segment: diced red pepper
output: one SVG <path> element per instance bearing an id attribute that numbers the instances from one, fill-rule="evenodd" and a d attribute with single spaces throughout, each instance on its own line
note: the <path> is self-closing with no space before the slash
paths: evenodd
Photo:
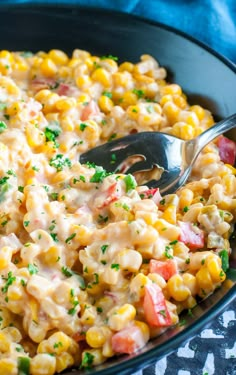
<path id="1" fill-rule="evenodd" d="M 184 243 L 186 245 L 192 250 L 200 249 L 204 247 L 204 232 L 196 226 L 195 226 L 191 223 L 187 222 L 183 222 L 179 221 L 178 223 L 181 230 L 180 236 L 179 237 L 179 241 Z"/>
<path id="2" fill-rule="evenodd" d="M 222 136 L 220 136 L 218 141 L 219 153 L 221 161 L 228 164 L 233 165 L 235 164 L 236 152 L 236 143 L 226 137 Z"/>
<path id="3" fill-rule="evenodd" d="M 116 182 L 109 186 L 109 187 L 105 193 L 104 194 L 104 199 L 102 205 L 101 205 L 97 208 L 102 208 L 106 207 L 113 202 L 119 199 L 120 197 L 120 192 L 117 187 L 119 185 Z"/>
<path id="4" fill-rule="evenodd" d="M 167 280 L 172 276 L 177 273 L 177 265 L 175 261 L 171 259 L 169 259 L 165 261 L 161 261 L 153 259 L 152 258 L 149 265 L 149 269 L 151 273 L 156 273 L 163 277 L 166 281 Z"/>
<path id="5" fill-rule="evenodd" d="M 116 333 L 112 336 L 112 348 L 114 352 L 118 353 L 122 353 L 131 354 L 140 349 L 146 344 L 146 340 L 141 330 L 138 326 L 134 325 L 132 326 L 124 329 Z"/>
<path id="6" fill-rule="evenodd" d="M 162 198 L 160 192 L 159 193 L 159 188 L 151 188 L 153 189 L 149 189 L 144 191 L 140 193 L 141 198 L 144 199 L 151 199 L 157 204 L 159 203 Z"/>
<path id="7" fill-rule="evenodd" d="M 158 285 L 153 283 L 154 284 L 146 285 L 145 287 L 144 304 L 143 302 L 144 313 L 147 323 L 153 326 L 160 327 L 170 326 L 172 323 L 171 317 L 166 304 L 165 298 L 162 291 Z"/>
<path id="8" fill-rule="evenodd" d="M 36 93 L 41 90 L 46 89 L 50 89 L 56 86 L 56 82 L 55 79 L 42 77 L 43 78 L 36 78 L 31 81 L 30 88 Z"/>
<path id="9" fill-rule="evenodd" d="M 91 100 L 83 109 L 81 115 L 81 120 L 84 121 L 88 120 L 91 116 L 95 116 L 100 114 L 101 113 L 99 108 L 97 104 L 94 100 Z"/>

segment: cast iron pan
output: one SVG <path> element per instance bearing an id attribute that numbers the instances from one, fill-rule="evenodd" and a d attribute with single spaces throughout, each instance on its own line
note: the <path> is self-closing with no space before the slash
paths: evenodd
<path id="1" fill-rule="evenodd" d="M 125 14 L 97 9 L 80 8 L 75 6 L 37 5 L 4 6 L 0 5 L 0 49 L 34 51 L 43 50 L 47 51 L 53 48 L 58 48 L 70 53 L 76 48 L 84 49 L 99 55 L 111 54 L 119 57 L 119 61 L 129 60 L 135 62 L 144 53 L 152 54 L 168 71 L 168 79 L 181 85 L 188 96 L 190 103 L 199 104 L 212 111 L 216 118 L 221 118 L 234 114 L 236 107 L 236 67 L 226 59 L 202 44 L 171 28 L 146 20 Z M 146 366 L 172 351 L 195 334 L 221 311 L 236 295 L 236 253 L 231 258 L 231 268 L 227 276 L 233 281 L 231 289 L 224 286 L 200 304 L 194 310 L 194 317 L 184 316 L 186 324 L 168 330 L 161 336 L 151 341 L 145 348 L 134 355 L 117 357 L 96 368 L 85 372 L 100 375 L 129 374 Z M 85 374 L 78 370 L 76 372 L 66 371 L 65 374 Z M 236 132 L 231 132 L 231 136 L 236 140 Z"/>

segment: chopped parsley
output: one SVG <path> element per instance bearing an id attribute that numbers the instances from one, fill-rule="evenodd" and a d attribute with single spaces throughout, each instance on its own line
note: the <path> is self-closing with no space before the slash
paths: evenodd
<path id="1" fill-rule="evenodd" d="M 7 276 L 7 278 L 3 277 L 2 276 L 3 280 L 7 281 L 6 282 L 5 284 L 1 289 L 4 294 L 5 293 L 8 291 L 9 286 L 13 284 L 14 281 L 16 281 L 16 277 L 14 276 L 13 275 L 11 271 L 10 271 Z"/>
<path id="2" fill-rule="evenodd" d="M 76 236 L 76 233 L 74 233 L 70 235 L 65 241 L 65 243 L 69 243 L 70 244 L 72 239 Z"/>
<path id="3" fill-rule="evenodd" d="M 115 164 L 117 157 L 116 159 L 116 154 L 112 153 L 114 154 L 111 154 L 111 159 L 110 164 Z"/>
<path id="4" fill-rule="evenodd" d="M 37 266 L 33 264 L 28 264 L 27 268 L 28 268 L 30 275 L 37 274 L 39 272 Z"/>
<path id="5" fill-rule="evenodd" d="M 31 221 L 24 221 L 24 226 L 27 227 L 29 226 L 30 222 Z"/>
<path id="6" fill-rule="evenodd" d="M 0 203 L 4 201 L 5 199 L 5 195 L 9 190 L 11 187 L 11 186 L 8 182 L 9 177 L 6 176 L 0 179 Z"/>
<path id="7" fill-rule="evenodd" d="M 24 192 L 24 187 L 22 186 L 18 186 L 18 191 L 22 193 Z"/>
<path id="8" fill-rule="evenodd" d="M 96 166 L 95 168 L 95 172 L 93 176 L 90 178 L 90 182 L 97 183 L 99 183 L 103 182 L 104 178 L 112 174 L 111 172 L 106 172 L 102 167 Z"/>
<path id="9" fill-rule="evenodd" d="M 160 201 L 160 205 L 165 205 L 165 198 Z"/>
<path id="10" fill-rule="evenodd" d="M 93 363 L 95 356 L 92 354 L 88 352 L 84 352 L 82 359 L 81 366 L 80 364 L 80 369 L 90 369 Z"/>
<path id="11" fill-rule="evenodd" d="M 112 135 L 108 138 L 108 142 L 112 141 L 113 140 L 117 137 L 117 133 L 115 133 L 111 134 Z"/>
<path id="12" fill-rule="evenodd" d="M 49 162 L 49 165 L 55 167 L 57 171 L 58 172 L 62 171 L 64 167 L 68 167 L 71 168 L 72 164 L 70 160 L 61 154 L 57 154 L 56 156 L 52 158 Z"/>
<path id="13" fill-rule="evenodd" d="M 50 195 L 50 197 L 53 201 L 58 200 L 58 193 L 54 192 L 53 191 Z"/>
<path id="14" fill-rule="evenodd" d="M 50 235 L 54 241 L 55 242 L 59 242 L 58 237 L 57 238 L 58 234 L 56 233 L 50 233 Z"/>
<path id="15" fill-rule="evenodd" d="M 186 205 L 183 209 L 183 213 L 184 211 L 185 213 L 189 211 L 189 207 L 187 206 Z"/>
<path id="16" fill-rule="evenodd" d="M 128 192 L 136 188 L 137 184 L 134 177 L 130 174 L 129 174 L 125 176 L 124 180 L 126 187 L 126 192 Z"/>
<path id="17" fill-rule="evenodd" d="M 111 59 L 115 61 L 118 61 L 118 57 L 114 56 L 110 54 L 109 55 L 105 55 L 100 57 L 100 60 Z"/>
<path id="18" fill-rule="evenodd" d="M 120 265 L 118 264 L 111 264 L 111 269 L 115 269 L 117 272 L 120 268 Z"/>
<path id="19" fill-rule="evenodd" d="M 46 128 L 44 133 L 47 142 L 54 142 L 57 147 L 59 145 L 56 142 L 56 138 L 60 135 L 62 131 L 60 125 L 58 121 L 52 121 L 54 122 L 50 122 Z"/>
<path id="20" fill-rule="evenodd" d="M 61 269 L 62 273 L 67 277 L 69 277 L 73 276 L 73 271 L 72 270 L 67 268 L 68 267 L 63 266 Z"/>
<path id="21" fill-rule="evenodd" d="M 103 254 L 105 253 L 109 245 L 105 244 L 101 246 L 101 250 Z"/>
<path id="22" fill-rule="evenodd" d="M 158 313 L 162 315 L 162 316 L 166 318 L 166 311 L 164 310 L 160 310 Z"/>
<path id="23" fill-rule="evenodd" d="M 170 251 L 173 249 L 169 246 L 166 246 L 165 248 L 165 252 L 164 253 L 165 257 L 169 259 L 173 259 L 173 257 L 170 253 Z"/>
<path id="24" fill-rule="evenodd" d="M 170 242 L 170 245 L 174 245 L 178 243 L 178 240 L 174 240 Z"/>
<path id="25" fill-rule="evenodd" d="M 103 91 L 102 94 L 102 95 L 107 97 L 111 99 L 112 99 L 112 93 L 107 91 Z"/>
<path id="26" fill-rule="evenodd" d="M 81 131 L 84 131 L 85 129 L 88 125 L 85 123 L 80 123 L 80 126 L 79 127 Z"/>
<path id="27" fill-rule="evenodd" d="M 133 91 L 132 92 L 137 95 L 138 99 L 141 99 L 144 95 L 144 91 L 142 90 L 137 89 L 133 89 Z"/>
<path id="28" fill-rule="evenodd" d="M 229 266 L 229 256 L 227 250 L 223 249 L 223 250 L 219 252 L 219 255 L 221 259 L 222 264 L 222 268 L 225 273 L 228 270 Z"/>

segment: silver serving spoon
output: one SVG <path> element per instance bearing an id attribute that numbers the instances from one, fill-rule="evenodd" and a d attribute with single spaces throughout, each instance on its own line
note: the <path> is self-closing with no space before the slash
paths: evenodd
<path id="1" fill-rule="evenodd" d="M 126 136 L 94 148 L 85 153 L 80 156 L 80 163 L 92 162 L 99 166 L 102 166 L 107 172 L 115 172 L 119 171 L 126 160 L 132 158 L 138 160 L 127 169 L 125 173 L 133 173 L 153 170 L 154 165 L 162 170 L 161 177 L 157 180 L 153 179 L 144 184 L 150 187 L 159 187 L 161 193 L 169 194 L 174 192 L 185 183 L 192 169 L 194 163 L 201 150 L 210 142 L 220 135 L 236 126 L 236 114 L 233 115 L 219 122 L 215 125 L 205 131 L 197 137 L 188 141 L 184 141 L 174 136 L 159 132 L 142 132 Z"/>

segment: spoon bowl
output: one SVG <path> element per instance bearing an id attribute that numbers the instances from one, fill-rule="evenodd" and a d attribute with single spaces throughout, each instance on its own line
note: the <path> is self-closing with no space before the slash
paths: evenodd
<path id="1" fill-rule="evenodd" d="M 159 132 L 142 132 L 126 136 L 94 148 L 85 153 L 80 156 L 80 163 L 93 162 L 97 165 L 102 166 L 107 172 L 117 172 L 122 170 L 121 167 L 129 159 L 138 160 L 129 167 L 125 169 L 125 173 L 134 173 L 152 170 L 156 166 L 162 171 L 160 179 L 152 179 L 144 184 L 150 187 L 158 187 L 161 193 L 168 194 L 174 192 L 182 186 L 188 178 L 197 157 L 203 148 L 210 142 L 220 135 L 233 128 L 236 127 L 236 114 L 233 115 L 219 122 L 199 135 L 198 137 L 188 141 L 184 141 L 174 136 Z"/>

